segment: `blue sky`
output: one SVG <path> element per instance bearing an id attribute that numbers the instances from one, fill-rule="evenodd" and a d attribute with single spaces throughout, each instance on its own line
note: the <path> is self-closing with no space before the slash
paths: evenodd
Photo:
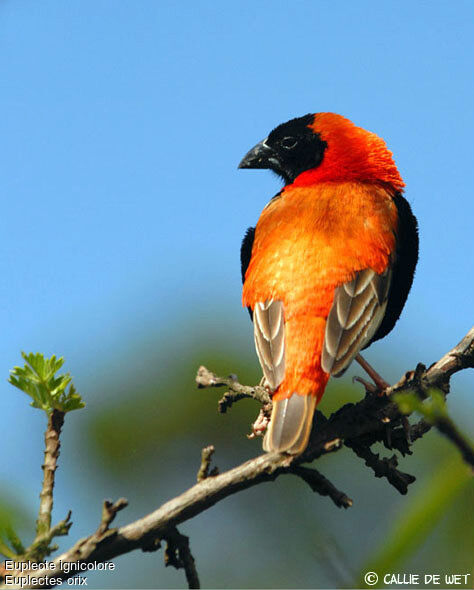
<path id="1" fill-rule="evenodd" d="M 406 195 L 419 219 L 421 243 L 420 261 L 412 293 L 396 330 L 368 358 L 390 358 L 395 377 L 419 361 L 432 362 L 459 340 L 472 325 L 473 271 L 474 170 L 473 2 L 469 1 L 242 1 L 238 3 L 101 0 L 74 2 L 4 0 L 0 5 L 0 185 L 3 205 L 0 226 L 2 276 L 0 361 L 2 412 L 11 425 L 29 419 L 26 400 L 12 395 L 5 381 L 22 348 L 66 355 L 67 366 L 85 387 L 104 358 L 109 359 L 151 330 L 158 331 L 187 316 L 199 318 L 216 310 L 253 343 L 247 316 L 240 306 L 239 248 L 242 235 L 280 185 L 269 172 L 236 170 L 241 157 L 277 124 L 309 112 L 334 111 L 383 136 L 392 151 L 407 186 Z M 474 380 L 467 373 L 456 380 L 467 404 Z"/>
<path id="2" fill-rule="evenodd" d="M 0 7 L 1 122 L 0 175 L 3 209 L 1 220 L 3 281 L 1 314 L 3 375 L 15 361 L 20 348 L 67 353 L 69 361 L 87 361 L 87 355 L 100 354 L 127 335 L 187 310 L 198 315 L 202 305 L 223 307 L 235 323 L 247 321 L 240 309 L 238 249 L 245 227 L 254 224 L 265 202 L 280 188 L 278 182 L 269 172 L 238 171 L 236 167 L 244 152 L 278 123 L 308 112 L 335 111 L 380 134 L 390 146 L 407 185 L 406 193 L 420 222 L 421 254 L 416 280 L 405 314 L 392 338 L 396 349 L 425 350 L 428 362 L 467 331 L 472 313 L 473 130 L 473 6 L 471 2 L 241 2 L 237 4 L 154 2 L 5 2 Z"/>

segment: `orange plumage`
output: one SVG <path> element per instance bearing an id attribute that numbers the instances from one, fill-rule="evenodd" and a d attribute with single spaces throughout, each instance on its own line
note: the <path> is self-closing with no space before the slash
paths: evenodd
<path id="1" fill-rule="evenodd" d="M 297 400 L 275 409 L 266 449 L 300 453 L 306 446 L 315 407 L 323 395 L 330 373 L 321 366 L 325 344 L 331 354 L 347 340 L 349 348 L 341 353 L 351 360 L 381 325 L 387 304 L 386 300 L 370 303 L 368 294 L 365 302 L 355 293 L 346 308 L 333 313 L 341 324 L 340 333 L 333 337 L 327 332 L 327 322 L 339 287 L 353 283 L 367 269 L 375 279 L 388 275 L 385 291 L 387 300 L 396 255 L 399 214 L 394 198 L 404 185 L 385 143 L 374 134 L 357 127 L 345 118 L 331 113 L 319 113 L 309 122 L 308 116 L 304 120 L 303 131 L 297 119 L 279 127 L 263 142 L 265 149 L 271 147 L 275 155 L 258 156 L 250 151 L 240 167 L 264 167 L 265 157 L 284 162 L 267 166 L 282 174 L 287 183 L 283 190 L 265 207 L 255 228 L 243 289 L 243 304 L 255 311 L 257 304 L 281 302 L 284 325 L 280 340 L 284 340 L 284 372 L 276 371 L 276 345 L 272 341 L 272 333 L 278 334 L 279 323 L 260 319 L 263 313 L 260 309 L 256 324 L 257 349 L 263 368 L 275 375 L 273 396 L 274 406 L 295 396 L 308 396 L 313 399 L 303 406 Z M 309 149 L 308 168 L 300 171 L 298 160 L 304 160 Z M 365 321 L 363 315 L 370 304 L 374 308 L 373 317 Z M 301 155 L 295 152 L 297 146 L 291 147 L 294 136 L 302 144 Z M 350 321 L 354 321 L 358 331 L 351 333 Z M 314 159 L 311 150 L 324 152 Z M 294 170 L 284 161 L 289 158 Z M 291 407 L 297 407 L 292 418 Z M 330 345 L 331 336 L 337 345 Z M 315 144 L 308 132 L 317 139 Z"/>

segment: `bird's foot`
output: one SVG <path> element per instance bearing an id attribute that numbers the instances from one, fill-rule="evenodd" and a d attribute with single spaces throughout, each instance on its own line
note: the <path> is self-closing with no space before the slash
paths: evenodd
<path id="1" fill-rule="evenodd" d="M 355 378 L 355 380 L 361 383 L 365 386 L 367 393 L 383 396 L 386 389 L 390 387 L 390 384 L 382 378 L 368 362 L 359 354 L 354 358 L 366 372 L 372 380 L 375 385 L 367 382 L 358 377 Z"/>

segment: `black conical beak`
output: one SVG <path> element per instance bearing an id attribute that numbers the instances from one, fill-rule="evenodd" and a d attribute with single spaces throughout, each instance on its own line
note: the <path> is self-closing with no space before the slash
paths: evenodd
<path id="1" fill-rule="evenodd" d="M 278 160 L 273 149 L 266 144 L 264 139 L 251 149 L 243 158 L 238 167 L 242 169 L 264 169 L 273 168 L 278 164 Z"/>

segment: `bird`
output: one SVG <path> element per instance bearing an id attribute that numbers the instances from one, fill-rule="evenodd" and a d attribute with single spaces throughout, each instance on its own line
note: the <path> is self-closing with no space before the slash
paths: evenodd
<path id="1" fill-rule="evenodd" d="M 241 245 L 242 303 L 248 309 L 253 320 L 255 345 L 265 384 L 272 396 L 273 410 L 263 443 L 264 451 L 299 455 L 306 449 L 311 431 L 315 409 L 322 397 L 329 378 L 341 376 L 356 357 L 362 363 L 359 352 L 384 337 L 392 330 L 402 311 L 413 281 L 419 250 L 418 224 L 410 205 L 403 195 L 405 185 L 384 140 L 339 114 L 322 112 L 295 118 L 279 125 L 245 155 L 239 165 L 240 169 L 269 169 L 283 179 L 284 186 L 264 207 L 255 227 L 248 228 Z"/>

